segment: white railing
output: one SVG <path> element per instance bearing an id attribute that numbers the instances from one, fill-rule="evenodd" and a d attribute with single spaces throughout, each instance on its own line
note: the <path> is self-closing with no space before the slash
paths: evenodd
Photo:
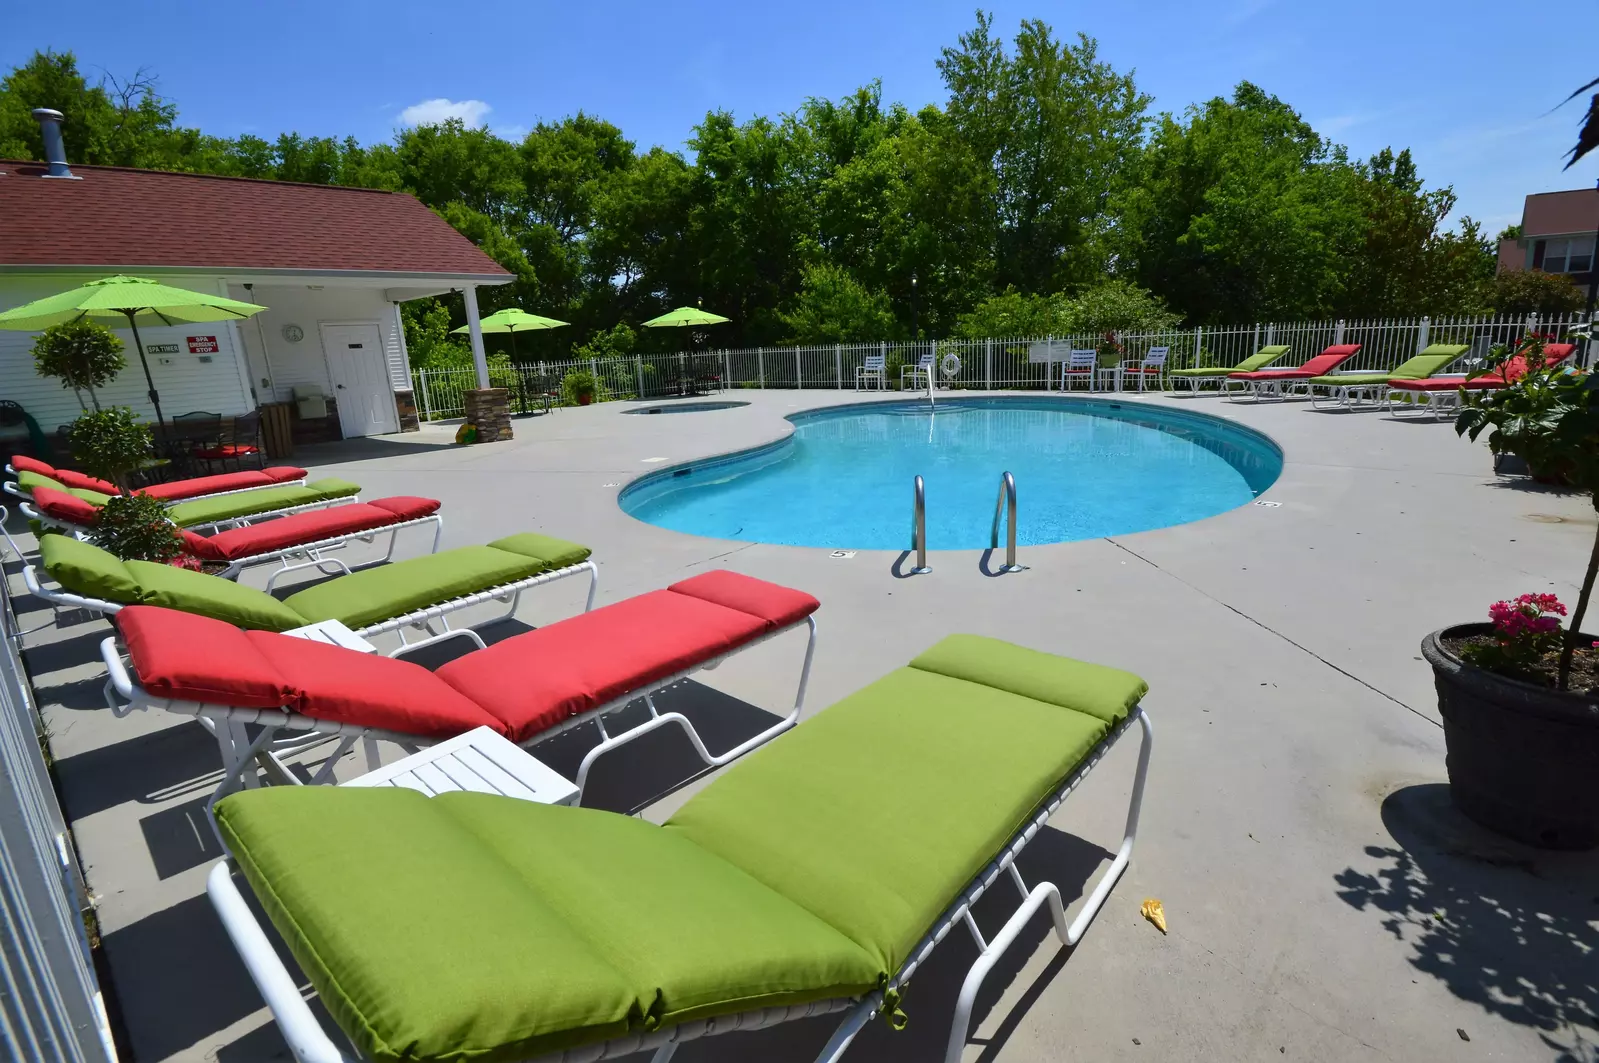
<path id="1" fill-rule="evenodd" d="M 1361 351 L 1342 368 L 1347 371 L 1390 370 L 1432 343 L 1468 344 L 1467 361 L 1484 356 L 1493 345 L 1512 342 L 1531 330 L 1552 335 L 1557 341 L 1586 323 L 1582 314 L 1550 319 L 1476 316 L 1272 323 L 1105 335 L 1093 334 L 977 340 L 934 340 L 743 348 L 546 362 L 491 371 L 491 385 L 509 388 L 513 413 L 543 409 L 546 394 L 555 405 L 563 404 L 562 386 L 567 374 L 583 370 L 597 382 L 595 401 L 664 397 L 694 388 L 851 389 L 868 355 L 885 355 L 889 387 L 898 387 L 900 365 L 912 365 L 928 351 L 940 362 L 950 352 L 960 357 L 961 369 L 953 378 L 939 373 L 940 385 L 961 389 L 1037 390 L 1045 387 L 1046 363 L 1029 360 L 1029 349 L 1046 342 L 1062 353 L 1073 348 L 1099 348 L 1103 362 L 1139 357 L 1152 346 L 1169 347 L 1169 368 L 1234 365 L 1268 344 L 1287 344 L 1292 348 L 1280 365 L 1297 365 L 1335 343 L 1360 343 Z M 418 410 L 424 420 L 459 417 L 464 414 L 463 393 L 478 386 L 472 368 L 426 369 L 412 374 Z M 1594 352 L 1581 350 L 1575 364 L 1593 365 Z"/>
<path id="2" fill-rule="evenodd" d="M 33 1063 L 113 1063 L 116 1059 L 81 917 L 86 901 L 67 830 L 40 746 L 39 719 L 16 645 L 17 619 L 11 607 L 4 564 L 7 550 L 0 542 L 0 1059 Z"/>

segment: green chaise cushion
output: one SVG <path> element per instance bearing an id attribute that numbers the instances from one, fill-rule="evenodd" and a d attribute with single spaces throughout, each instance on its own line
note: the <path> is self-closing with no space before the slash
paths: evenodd
<path id="1" fill-rule="evenodd" d="M 488 546 L 541 560 L 552 570 L 576 565 L 588 559 L 592 551 L 583 545 L 535 533 L 520 533 L 489 542 Z"/>
<path id="2" fill-rule="evenodd" d="M 285 603 L 309 623 L 336 618 L 355 630 L 429 606 L 564 567 L 536 554 L 485 545 L 462 547 L 364 570 L 304 590 L 285 598 Z M 528 539 L 559 545 L 550 551 L 564 557 L 576 552 L 587 558 L 587 548 L 530 535 Z"/>
<path id="3" fill-rule="evenodd" d="M 842 701 L 740 761 L 672 816 L 666 825 L 814 913 L 869 951 L 884 971 L 896 971 L 940 914 L 1107 733 L 1107 723 L 1096 716 L 913 666 L 898 670 Z M 1088 701 L 1104 709 L 1109 704 L 1098 694 Z"/>
<path id="4" fill-rule="evenodd" d="M 292 507 L 358 495 L 361 487 L 343 479 L 327 478 L 303 485 L 294 485 L 243 491 L 178 503 L 167 509 L 167 517 L 180 527 L 190 527 Z"/>
<path id="5" fill-rule="evenodd" d="M 487 1063 L 515 1060 L 619 1035 L 640 1018 L 634 988 L 508 865 L 452 816 L 450 804 L 401 788 L 344 789 L 309 787 L 271 787 L 230 796 L 216 805 L 217 824 L 255 893 L 330 1012 L 365 1057 L 384 1063 L 417 1060 Z M 603 891 L 589 899 L 603 905 Z"/>
<path id="6" fill-rule="evenodd" d="M 1333 374 L 1311 378 L 1308 382 L 1313 385 L 1334 386 L 1354 386 L 1379 384 L 1394 380 L 1416 380 L 1429 378 L 1469 350 L 1469 345 L 1432 344 L 1415 356 L 1388 372 Z"/>
<path id="7" fill-rule="evenodd" d="M 959 634 L 949 636 L 911 661 L 910 667 L 965 680 L 1091 715 L 1112 725 L 1121 723 L 1148 690 L 1147 682 L 1133 673 L 1022 647 L 997 639 L 975 635 Z"/>
<path id="8" fill-rule="evenodd" d="M 19 488 L 31 494 L 34 489 L 41 486 L 60 491 L 67 491 L 66 486 L 55 479 L 30 470 L 21 470 L 16 475 L 16 482 Z"/>
<path id="9" fill-rule="evenodd" d="M 96 506 L 104 506 L 112 496 L 84 488 L 68 488 L 67 493 L 72 496 Z"/>
<path id="10" fill-rule="evenodd" d="M 63 534 L 45 534 L 39 538 L 40 562 L 49 576 L 67 590 L 78 595 L 123 604 L 139 603 L 140 588 L 137 581 L 122 561 L 103 549 Z"/>
<path id="11" fill-rule="evenodd" d="M 141 561 L 129 561 L 122 563 L 140 586 L 138 604 L 163 606 L 228 622 L 242 628 L 272 631 L 283 631 L 302 626 L 309 622 L 292 608 L 266 592 L 213 575 L 163 564 Z"/>
<path id="12" fill-rule="evenodd" d="M 1168 375 L 1175 376 L 1200 378 L 1207 377 L 1223 377 L 1234 372 L 1249 372 L 1261 369 L 1285 355 L 1290 349 L 1290 345 L 1273 345 L 1263 347 L 1254 355 L 1231 367 L 1208 367 L 1171 370 Z"/>
<path id="13" fill-rule="evenodd" d="M 810 913 L 680 835 L 641 820 L 590 809 L 572 809 L 470 793 L 450 793 L 435 799 L 521 876 L 535 894 L 616 970 L 626 973 L 650 1029 L 706 1017 L 864 994 L 874 988 L 883 972 L 866 951 Z"/>

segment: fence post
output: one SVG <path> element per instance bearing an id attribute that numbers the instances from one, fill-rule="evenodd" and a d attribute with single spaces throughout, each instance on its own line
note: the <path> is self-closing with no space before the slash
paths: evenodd
<path id="1" fill-rule="evenodd" d="M 993 371 L 992 348 L 992 339 L 988 337 L 985 341 L 985 390 L 993 390 Z"/>
<path id="2" fill-rule="evenodd" d="M 1424 315 L 1420 320 L 1419 324 L 1416 351 L 1415 353 L 1419 353 L 1428 346 L 1428 341 L 1430 329 L 1430 318 Z"/>
<path id="3" fill-rule="evenodd" d="M 1275 323 L 1268 323 L 1266 327 L 1266 344 L 1270 345 L 1274 344 L 1275 336 Z"/>
<path id="4" fill-rule="evenodd" d="M 635 356 L 637 380 L 638 381 L 637 396 L 640 400 L 644 398 L 644 380 L 642 372 L 642 356 L 637 354 Z"/>
<path id="5" fill-rule="evenodd" d="M 427 387 L 427 370 L 424 369 L 418 372 L 417 377 L 420 384 L 420 389 L 422 397 L 424 414 L 424 420 L 431 421 L 432 417 L 431 413 L 429 393 Z"/>
<path id="6" fill-rule="evenodd" d="M 599 384 L 599 378 L 597 370 L 597 360 L 591 357 L 590 362 L 590 374 L 595 386 L 596 398 L 598 398 Z"/>
<path id="7" fill-rule="evenodd" d="M 1202 348 L 1202 336 L 1203 330 L 1202 326 L 1196 326 L 1193 358 L 1191 363 L 1190 368 L 1201 368 Z"/>
<path id="8" fill-rule="evenodd" d="M 842 349 L 841 344 L 835 344 L 835 356 L 836 390 L 842 390 Z"/>
<path id="9" fill-rule="evenodd" d="M 797 345 L 794 349 L 796 374 L 796 391 L 803 388 L 802 360 L 801 359 L 801 348 Z"/>
<path id="10" fill-rule="evenodd" d="M 763 348 L 758 345 L 757 351 L 758 386 L 762 389 L 765 389 L 764 366 L 764 355 Z"/>
<path id="11" fill-rule="evenodd" d="M 1342 319 L 1337 319 L 1335 326 L 1333 341 L 1334 345 L 1340 345 L 1344 344 L 1345 330 L 1345 321 Z"/>
<path id="12" fill-rule="evenodd" d="M 1254 325 L 1253 344 L 1251 355 L 1259 350 L 1262 345 L 1260 342 L 1260 325 L 1258 322 Z"/>

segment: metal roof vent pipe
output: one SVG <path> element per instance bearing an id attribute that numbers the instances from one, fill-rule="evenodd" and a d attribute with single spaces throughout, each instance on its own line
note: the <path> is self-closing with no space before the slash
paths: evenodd
<path id="1" fill-rule="evenodd" d="M 40 125 L 48 171 L 45 176 L 51 178 L 79 179 L 71 171 L 67 162 L 61 126 L 64 116 L 60 111 L 47 108 L 37 108 L 32 110 L 32 116 Z"/>

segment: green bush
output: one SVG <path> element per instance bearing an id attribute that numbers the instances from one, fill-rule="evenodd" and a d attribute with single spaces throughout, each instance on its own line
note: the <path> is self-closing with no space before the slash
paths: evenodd
<path id="1" fill-rule="evenodd" d="M 1499 314 L 1520 316 L 1536 313 L 1542 316 L 1568 314 L 1581 309 L 1585 303 L 1585 294 L 1569 276 L 1562 274 L 1551 274 L 1536 270 L 1501 271 L 1491 282 L 1490 301 L 1494 310 Z"/>
<path id="2" fill-rule="evenodd" d="M 70 426 L 71 453 L 79 469 L 93 476 L 108 480 L 126 488 L 128 474 L 142 466 L 153 455 L 153 445 L 149 426 L 140 422 L 136 413 L 129 408 L 120 406 L 83 413 Z"/>
<path id="3" fill-rule="evenodd" d="M 158 499 L 136 494 L 112 496 L 104 505 L 90 537 L 93 544 L 124 560 L 141 560 L 164 563 L 177 556 L 181 549 L 182 539 L 178 530 L 167 518 L 165 505 Z"/>
<path id="4" fill-rule="evenodd" d="M 562 394 L 564 402 L 575 405 L 581 403 L 581 399 L 586 395 L 592 401 L 597 393 L 597 386 L 594 376 L 586 370 L 571 370 L 564 376 L 562 383 Z"/>
<path id="5" fill-rule="evenodd" d="M 101 410 L 95 390 L 112 382 L 126 366 L 122 341 L 105 327 L 86 318 L 49 327 L 34 342 L 32 350 L 36 372 L 43 377 L 61 380 L 63 387 L 80 392 L 78 399 L 82 407 L 81 391 L 88 391 L 95 410 Z"/>

